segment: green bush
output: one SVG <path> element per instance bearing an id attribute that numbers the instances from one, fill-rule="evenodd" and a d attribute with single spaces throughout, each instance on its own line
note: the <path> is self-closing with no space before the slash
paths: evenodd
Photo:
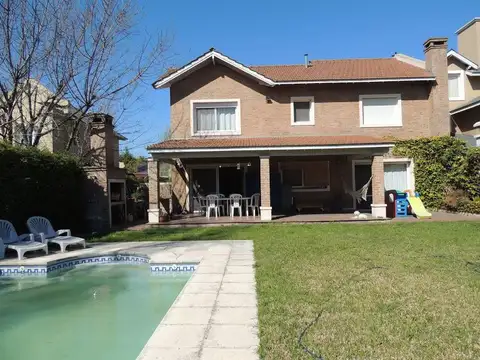
<path id="1" fill-rule="evenodd" d="M 459 202 L 456 211 L 469 213 L 480 214 L 480 197 L 478 198 L 473 199 L 475 200 L 468 200 Z"/>
<path id="2" fill-rule="evenodd" d="M 398 141 L 393 151 L 393 155 L 409 157 L 415 160 L 415 177 L 416 189 L 420 194 L 427 207 L 434 208 L 444 208 L 451 210 L 465 211 L 458 208 L 473 201 L 472 200 L 480 195 L 480 148 L 469 148 L 463 140 L 448 136 L 442 136 Z"/>
<path id="3" fill-rule="evenodd" d="M 26 231 L 25 223 L 28 217 L 37 215 L 48 217 L 56 228 L 71 228 L 75 230 L 81 230 L 84 224 L 86 204 L 84 200 L 84 194 L 85 174 L 75 159 L 68 155 L 53 154 L 33 148 L 19 148 L 0 143 L 0 219 L 10 220 L 15 226 L 18 232 Z"/>

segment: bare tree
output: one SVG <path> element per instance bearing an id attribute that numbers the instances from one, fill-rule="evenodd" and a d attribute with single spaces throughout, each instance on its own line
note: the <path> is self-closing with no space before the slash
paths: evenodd
<path id="1" fill-rule="evenodd" d="M 4 49 L 0 53 L 0 139 L 28 146 L 37 146 L 46 134 L 64 137 L 64 150 L 70 150 L 83 137 L 90 112 L 106 112 L 121 115 L 127 106 L 131 106 L 140 87 L 145 85 L 144 79 L 153 77 L 149 70 L 154 69 L 157 73 L 165 68 L 170 56 L 171 38 L 162 33 L 153 37 L 139 31 L 139 11 L 134 0 L 3 0 L 0 5 L 0 43 Z"/>

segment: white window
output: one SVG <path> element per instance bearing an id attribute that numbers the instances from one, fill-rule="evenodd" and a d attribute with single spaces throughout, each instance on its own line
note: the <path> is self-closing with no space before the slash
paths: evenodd
<path id="1" fill-rule="evenodd" d="M 480 135 L 477 135 L 475 138 L 476 142 L 476 146 L 479 147 L 480 147 Z"/>
<path id="2" fill-rule="evenodd" d="M 464 78 L 464 71 L 449 71 L 448 76 L 448 86 L 449 100 L 457 101 L 460 100 L 460 101 L 465 99 Z"/>
<path id="3" fill-rule="evenodd" d="M 307 97 L 291 97 L 291 125 L 314 125 L 315 123 L 314 105 L 315 105 L 313 96 Z"/>
<path id="4" fill-rule="evenodd" d="M 192 131 L 193 135 L 236 135 L 240 134 L 240 100 L 211 100 L 205 101 L 192 101 L 191 105 L 192 109 Z"/>
<path id="5" fill-rule="evenodd" d="M 384 163 L 384 182 L 385 190 L 394 190 L 403 191 L 409 188 L 408 173 L 408 168 L 406 163 Z"/>
<path id="6" fill-rule="evenodd" d="M 360 111 L 361 127 L 387 127 L 402 126 L 402 117 L 401 98 L 400 94 L 390 94 L 386 95 L 361 95 L 359 99 Z"/>

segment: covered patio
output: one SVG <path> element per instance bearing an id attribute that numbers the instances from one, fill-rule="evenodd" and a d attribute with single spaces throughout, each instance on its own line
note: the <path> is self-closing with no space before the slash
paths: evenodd
<path id="1" fill-rule="evenodd" d="M 149 223 L 159 223 L 168 216 L 174 220 L 181 214 L 188 221 L 220 221 L 231 222 L 274 221 L 297 214 L 339 214 L 339 220 L 358 208 L 370 212 L 373 218 L 385 218 L 384 179 L 383 159 L 393 145 L 391 141 L 364 136 L 323 137 L 304 136 L 279 138 L 240 138 L 168 140 L 148 148 L 152 156 L 149 160 Z M 244 206 L 241 218 L 237 211 L 233 220 L 228 212 L 228 199 L 219 214 L 222 221 L 213 216 L 206 220 L 204 201 L 205 197 L 212 194 L 227 199 L 233 194 L 240 194 L 246 205 L 253 194 L 260 194 L 260 216 L 255 218 L 251 209 L 247 219 Z M 358 205 L 349 193 L 371 183 L 366 200 Z M 172 164 L 171 183 L 163 183 L 160 171 L 162 162 Z"/>

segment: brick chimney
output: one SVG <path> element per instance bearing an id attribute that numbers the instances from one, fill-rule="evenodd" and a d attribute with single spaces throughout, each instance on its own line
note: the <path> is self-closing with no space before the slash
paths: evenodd
<path id="1" fill-rule="evenodd" d="M 105 168 L 114 166 L 114 148 L 113 144 L 115 140 L 115 137 L 113 123 L 113 117 L 107 114 L 97 113 L 99 114 L 91 114 L 91 120 L 90 124 L 91 128 L 90 137 L 91 161 L 93 166 Z"/>
<path id="2" fill-rule="evenodd" d="M 429 99 L 431 108 L 430 123 L 430 136 L 450 135 L 451 131 L 449 108 L 448 87 L 447 43 L 448 38 L 431 38 L 424 42 L 425 64 L 426 70 L 432 73 L 436 79 L 431 89 Z"/>

